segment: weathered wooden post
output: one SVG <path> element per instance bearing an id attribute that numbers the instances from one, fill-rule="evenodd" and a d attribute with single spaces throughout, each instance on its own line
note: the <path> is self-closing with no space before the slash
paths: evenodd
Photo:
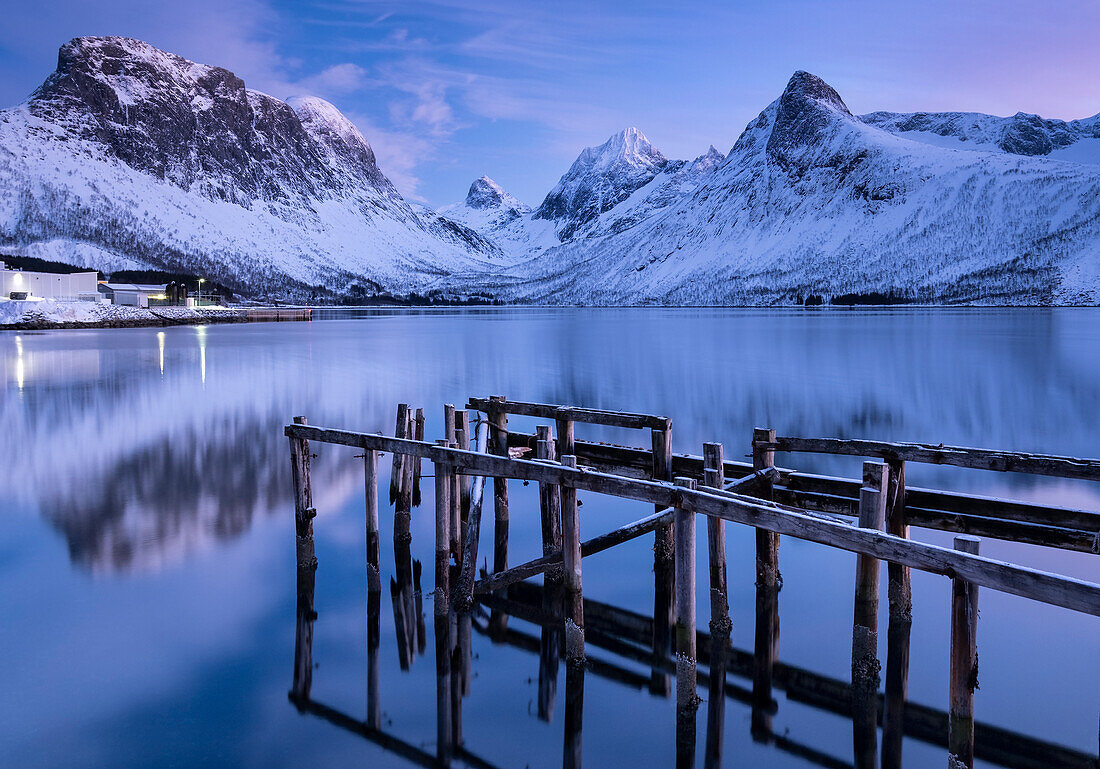
<path id="1" fill-rule="evenodd" d="M 562 524 L 563 573 L 566 605 L 564 630 L 565 634 L 566 657 L 569 664 L 584 664 L 584 623 L 581 574 L 581 558 L 577 495 L 576 489 L 564 484 L 560 489 Z M 565 467 L 576 468 L 576 456 L 566 455 L 561 458 L 561 464 Z"/>
<path id="2" fill-rule="evenodd" d="M 381 592 L 378 493 L 378 451 L 367 449 L 364 454 L 365 518 L 368 601 L 367 606 L 368 692 L 367 723 L 371 728 L 380 728 L 380 715 L 378 660 L 380 641 L 380 598 Z"/>
<path id="3" fill-rule="evenodd" d="M 751 730 L 754 741 L 768 741 L 772 739 L 772 717 L 771 712 L 773 667 L 778 654 L 779 632 L 778 595 L 781 585 L 781 577 L 778 566 L 779 535 L 766 530 L 756 529 L 756 594 L 753 671 L 753 705 L 751 719 Z M 775 430 L 758 428 L 753 431 L 752 457 L 754 472 L 774 467 L 774 451 L 771 447 L 776 435 Z M 757 495 L 763 499 L 771 500 L 773 496 L 773 482 L 765 478 Z"/>
<path id="4" fill-rule="evenodd" d="M 435 483 L 435 584 L 434 611 L 437 699 L 437 758 L 442 766 L 449 766 L 452 753 L 452 730 L 450 680 L 451 645 L 449 612 L 450 608 L 449 583 L 450 549 L 450 516 L 451 468 L 443 462 L 436 462 L 434 467 Z M 439 440 L 436 445 L 446 446 L 446 440 Z"/>
<path id="5" fill-rule="evenodd" d="M 877 705 L 880 665 L 877 655 L 880 560 L 869 556 L 857 554 L 852 653 L 853 738 L 856 769 L 873 769 L 878 766 L 877 739 L 878 712 Z M 863 466 L 863 485 L 860 491 L 858 527 L 881 532 L 885 525 L 889 470 L 883 462 L 865 462 Z"/>
<path id="6" fill-rule="evenodd" d="M 709 694 L 707 708 L 707 727 L 704 766 L 708 769 L 718 769 L 722 764 L 727 656 L 731 633 L 727 592 L 726 540 L 723 519 L 707 515 L 710 604 L 710 620 L 711 646 L 709 652 Z M 725 485 L 723 448 L 721 443 L 705 443 L 703 447 L 704 467 L 704 485 L 710 488 L 722 489 Z"/>
<path id="7" fill-rule="evenodd" d="M 651 675 L 651 690 L 658 695 L 667 696 L 669 692 L 669 679 L 662 666 L 668 659 L 672 624 L 674 617 L 673 590 L 674 582 L 674 554 L 675 544 L 673 523 L 656 527 L 654 534 L 654 602 L 653 647 L 654 665 Z M 652 480 L 672 481 L 671 458 L 671 431 L 652 429 L 651 434 L 652 456 Z M 662 509 L 656 505 L 657 513 Z"/>
<path id="8" fill-rule="evenodd" d="M 313 533 L 313 519 L 316 513 L 312 506 L 311 471 L 311 458 L 308 440 L 291 436 L 289 440 L 291 457 L 291 473 L 294 492 L 296 543 L 296 579 L 297 583 L 295 655 L 292 695 L 300 701 L 308 700 L 311 688 L 312 672 L 312 648 L 313 624 L 316 618 L 314 607 L 315 574 L 317 565 Z M 297 425 L 307 425 L 305 416 L 295 416 L 293 422 Z"/>
<path id="9" fill-rule="evenodd" d="M 508 569 L 509 517 L 509 499 L 507 479 L 502 477 L 494 477 L 494 548 L 493 569 L 494 573 L 500 573 Z M 503 408 L 505 396 L 490 396 L 489 402 L 501 404 L 501 407 L 491 409 L 487 415 L 490 422 L 490 453 L 505 457 L 509 456 L 507 442 L 507 416 Z M 490 637 L 499 636 L 507 626 L 507 615 L 494 609 L 490 616 Z"/>
<path id="10" fill-rule="evenodd" d="M 540 633 L 539 675 L 538 690 L 538 717 L 542 720 L 549 722 L 553 712 L 556 694 L 561 632 L 552 628 L 543 628 Z M 542 528 L 543 556 L 549 555 L 561 549 L 562 541 L 559 488 L 551 484 L 540 483 L 540 513 Z M 558 568 L 551 568 L 544 573 L 543 608 L 551 616 L 562 604 L 562 571 Z M 537 439 L 536 458 L 547 461 L 555 461 L 555 449 L 549 426 L 538 426 L 536 431 Z"/>
<path id="11" fill-rule="evenodd" d="M 581 765 L 581 739 L 585 646 L 585 627 L 583 607 L 582 576 L 582 566 L 577 497 L 576 489 L 563 484 L 560 488 L 560 503 L 562 522 L 561 535 L 562 543 L 565 600 L 564 613 L 564 628 L 566 655 L 566 687 L 565 738 L 563 752 L 564 766 L 578 769 Z M 563 455 L 560 463 L 565 467 L 576 468 L 576 457 L 572 455 Z"/>
<path id="12" fill-rule="evenodd" d="M 950 670 L 949 759 L 950 769 L 966 768 L 972 769 L 974 761 L 974 692 L 977 687 L 978 662 L 976 644 L 976 635 L 978 615 L 978 586 L 956 576 L 952 581 Z M 957 536 L 954 540 L 954 549 L 975 555 L 979 554 L 980 540 L 972 536 Z"/>
<path id="13" fill-rule="evenodd" d="M 462 558 L 460 491 L 461 485 L 459 473 L 452 473 L 451 480 L 452 488 L 449 498 L 451 506 L 450 512 L 451 518 L 450 525 L 451 551 L 457 561 Z M 452 404 L 444 404 L 444 436 L 448 447 L 454 448 L 458 447 L 456 429 L 456 407 Z"/>
<path id="14" fill-rule="evenodd" d="M 556 419 L 557 435 L 557 454 L 561 456 L 567 455 L 575 453 L 575 422 L 571 419 Z"/>
<path id="15" fill-rule="evenodd" d="M 696 713 L 699 701 L 697 694 L 696 608 L 695 601 L 696 532 L 694 511 L 677 505 L 674 518 L 675 541 L 676 647 L 677 697 L 676 738 L 677 769 L 689 769 L 694 766 L 696 734 Z M 678 486 L 693 489 L 697 486 L 694 479 L 679 477 L 675 481 Z"/>
<path id="16" fill-rule="evenodd" d="M 418 455 L 417 457 L 409 457 L 413 462 L 413 480 L 412 501 L 413 507 L 419 507 L 421 503 L 421 492 L 420 488 L 421 468 L 421 459 Z M 415 412 L 414 422 L 413 439 L 417 441 L 424 441 L 425 431 L 425 417 L 423 408 L 417 408 Z"/>
<path id="17" fill-rule="evenodd" d="M 402 453 L 393 452 L 390 485 L 390 503 L 395 504 L 401 491 L 401 486 L 404 477 L 403 468 L 406 457 Z M 409 422 L 408 404 L 398 404 L 394 437 L 399 438 L 405 438 L 409 437 L 407 430 Z"/>
<path id="18" fill-rule="evenodd" d="M 456 412 L 456 436 L 459 449 L 467 451 L 471 449 L 472 436 L 469 410 L 462 409 Z M 471 501 L 472 478 L 468 475 L 459 475 L 460 489 L 460 517 L 462 525 L 463 540 L 464 539 Z"/>
<path id="19" fill-rule="evenodd" d="M 889 562 L 887 569 L 888 577 L 889 620 L 887 639 L 887 655 L 883 723 L 882 769 L 901 769 L 905 705 L 908 695 L 908 677 L 912 615 L 910 567 Z M 901 460 L 888 460 L 889 470 L 886 516 L 886 532 L 909 539 L 909 529 L 905 509 L 905 462 Z"/>

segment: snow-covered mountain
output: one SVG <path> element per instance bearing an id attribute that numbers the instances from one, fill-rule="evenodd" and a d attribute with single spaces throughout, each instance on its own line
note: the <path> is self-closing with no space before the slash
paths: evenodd
<path id="1" fill-rule="evenodd" d="M 585 225 L 585 236 L 568 239 L 516 264 L 505 274 L 477 278 L 502 294 L 530 302 L 728 304 L 795 302 L 814 294 L 893 292 L 924 301 L 1032 303 L 1092 303 L 1100 300 L 1100 167 L 1004 150 L 966 151 L 909 138 L 905 120 L 854 117 L 835 90 L 812 74 L 797 72 L 781 96 L 750 123 L 721 164 L 667 195 L 651 198 L 661 203 L 630 216 L 634 195 L 663 186 L 667 168 L 652 152 L 649 170 L 623 172 L 627 180 L 651 172 L 651 178 Z M 988 134 L 1010 148 L 1023 149 L 1022 130 L 997 132 L 990 121 Z M 1089 121 L 1077 121 L 1080 137 L 1063 148 L 1088 140 Z"/>
<path id="2" fill-rule="evenodd" d="M 440 213 L 473 228 L 500 247 L 515 264 L 539 262 L 542 254 L 564 243 L 592 239 L 610 232 L 620 232 L 644 220 L 687 194 L 721 163 L 725 156 L 713 147 L 693 161 L 673 160 L 664 157 L 637 128 L 630 127 L 612 136 L 602 146 L 585 148 L 536 210 L 527 207 L 486 177 L 476 180 L 471 186 L 465 201 L 440 208 Z"/>
<path id="3" fill-rule="evenodd" d="M 350 287 L 404 291 L 422 288 L 455 270 L 488 269 L 497 249 L 470 229 L 440 217 L 418 215 L 378 168 L 371 146 L 353 124 L 328 102 L 310 96 L 285 102 L 246 88 L 241 80 L 225 69 L 197 64 L 130 38 L 76 38 L 60 48 L 58 68 L 22 105 L 0 112 L 0 243 L 36 256 L 97 267 L 140 266 L 203 274 L 246 293 L 338 294 Z"/>
<path id="4" fill-rule="evenodd" d="M 1047 119 L 1021 112 L 1011 117 L 1000 117 L 976 113 L 949 112 L 945 113 L 903 113 L 875 112 L 860 117 L 862 121 L 907 138 L 949 148 L 995 151 L 1032 156 L 1045 156 L 1055 159 L 1096 164 L 1100 164 L 1100 115 L 1085 119 L 1070 121 Z"/>

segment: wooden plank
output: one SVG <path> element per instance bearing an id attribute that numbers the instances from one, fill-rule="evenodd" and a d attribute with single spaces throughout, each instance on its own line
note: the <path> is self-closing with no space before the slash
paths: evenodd
<path id="1" fill-rule="evenodd" d="M 484 455 L 382 436 L 301 425 L 289 425 L 284 428 L 286 435 L 382 451 L 402 451 L 449 463 L 465 472 L 570 486 L 582 491 L 600 493 L 652 504 L 692 507 L 696 512 L 843 549 L 937 574 L 959 576 L 978 585 L 1100 617 L 1100 584 L 1036 570 L 883 533 L 866 531 L 834 520 L 772 506 L 757 499 L 716 493 L 707 489 L 687 490 L 668 483 L 633 479 L 579 468 L 575 469 L 532 461 Z"/>
<path id="2" fill-rule="evenodd" d="M 950 698 L 949 721 L 949 750 L 951 766 L 972 769 L 974 760 L 974 692 L 977 687 L 978 661 L 976 643 L 976 633 L 978 617 L 978 587 L 960 578 L 953 578 L 952 585 L 950 647 L 950 673 L 949 684 Z M 976 555 L 979 551 L 980 540 L 970 536 L 957 536 L 954 541 L 954 549 Z"/>
<path id="3" fill-rule="evenodd" d="M 832 454 L 882 458 L 893 461 L 908 461 L 1007 472 L 1015 472 L 1087 480 L 1100 480 L 1100 459 L 1081 458 L 943 445 L 830 438 L 777 437 L 772 441 L 764 443 L 762 447 L 778 451 Z"/>
<path id="4" fill-rule="evenodd" d="M 883 740 L 881 757 L 883 769 L 902 769 L 902 758 L 905 704 L 908 697 L 908 678 L 912 616 L 911 577 L 909 566 L 890 563 L 888 567 L 888 600 L 889 608 L 885 696 L 883 706 Z M 909 539 L 910 531 L 906 498 L 905 463 L 901 461 L 890 461 L 887 486 L 885 490 L 885 526 L 888 533 L 905 539 Z"/>
<path id="5" fill-rule="evenodd" d="M 548 555 L 562 548 L 562 518 L 558 490 L 555 486 L 547 484 L 539 484 L 540 502 L 540 514 L 543 554 Z M 536 458 L 551 462 L 556 461 L 555 449 L 549 426 L 540 426 L 537 431 L 539 438 L 536 451 Z"/>
<path id="6" fill-rule="evenodd" d="M 489 415 L 500 412 L 516 416 L 534 417 L 543 419 L 564 420 L 614 427 L 666 430 L 672 423 L 669 417 L 617 411 L 515 401 L 506 401 L 502 398 L 498 401 L 491 397 L 487 399 L 479 398 L 470 398 L 466 407 L 484 412 Z"/>
<path id="7" fill-rule="evenodd" d="M 710 627 L 712 642 L 710 653 L 710 682 L 707 706 L 707 719 L 704 764 L 705 769 L 719 769 L 722 765 L 724 734 L 725 698 L 723 691 L 726 675 L 726 652 L 731 632 L 728 603 L 725 522 L 720 519 L 707 516 L 710 608 Z M 704 486 L 721 490 L 725 487 L 723 446 L 719 443 L 705 443 L 703 447 L 704 465 Z"/>
<path id="8" fill-rule="evenodd" d="M 414 507 L 419 507 L 421 503 L 421 491 L 420 487 L 421 469 L 421 463 L 419 458 L 413 458 L 413 476 L 412 503 Z M 425 417 L 423 408 L 416 408 L 414 419 L 414 431 L 412 437 L 419 442 L 425 440 Z"/>
<path id="9" fill-rule="evenodd" d="M 559 419 L 556 421 L 557 431 L 557 454 L 562 455 L 571 454 L 575 454 L 575 424 L 573 420 L 569 419 Z"/>

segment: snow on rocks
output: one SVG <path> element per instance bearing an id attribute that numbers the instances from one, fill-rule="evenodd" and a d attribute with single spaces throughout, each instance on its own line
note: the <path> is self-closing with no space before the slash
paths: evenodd
<path id="1" fill-rule="evenodd" d="M 218 307 L 164 307 L 146 308 L 106 304 L 98 302 L 41 300 L 37 301 L 0 301 L 0 328 L 18 329 L 107 327 L 176 325 L 234 321 L 243 321 L 247 318 L 242 310 Z"/>

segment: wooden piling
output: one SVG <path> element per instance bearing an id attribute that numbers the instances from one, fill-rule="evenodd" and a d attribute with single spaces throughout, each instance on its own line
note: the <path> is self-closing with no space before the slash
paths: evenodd
<path id="1" fill-rule="evenodd" d="M 554 485 L 540 483 L 540 515 L 542 527 L 542 536 L 543 554 L 548 555 L 561 548 L 562 535 L 561 530 L 561 516 L 558 491 Z M 555 461 L 555 448 L 549 426 L 539 426 L 537 429 L 536 458 L 549 461 Z"/>
<path id="2" fill-rule="evenodd" d="M 311 481 L 311 458 L 308 440 L 300 438 L 289 437 L 291 456 L 291 469 L 294 492 L 296 535 L 296 559 L 299 570 L 316 568 L 315 548 L 313 537 L 313 518 L 315 514 L 313 507 Z M 293 420 L 296 425 L 307 425 L 305 416 L 296 416 Z"/>
<path id="3" fill-rule="evenodd" d="M 583 690 L 585 655 L 585 628 L 582 585 L 582 564 L 577 497 L 576 489 L 564 485 L 559 487 L 564 581 L 564 628 L 566 659 L 566 687 L 565 736 L 563 752 L 563 766 L 578 769 L 581 765 L 581 737 Z M 564 467 L 576 468 L 576 456 L 563 454 L 560 461 Z"/>
<path id="4" fill-rule="evenodd" d="M 461 509 L 460 496 L 461 481 L 458 473 L 452 473 L 451 478 L 452 489 L 449 495 L 450 507 L 450 523 L 451 551 L 457 561 L 461 561 L 462 553 Z M 449 448 L 458 448 L 456 429 L 456 407 L 452 404 L 444 404 L 444 437 Z"/>
<path id="5" fill-rule="evenodd" d="M 727 562 L 724 520 L 707 515 L 710 604 L 710 629 L 711 635 L 706 743 L 704 761 L 705 769 L 717 769 L 721 767 L 723 750 L 727 656 L 731 632 L 727 592 Z M 723 446 L 719 443 L 705 443 L 703 447 L 704 467 L 704 486 L 721 490 L 725 484 Z"/>
<path id="6" fill-rule="evenodd" d="M 311 459 L 308 439 L 290 437 L 291 471 L 294 494 L 296 541 L 296 631 L 292 696 L 300 700 L 308 700 L 312 681 L 312 640 L 313 636 L 315 575 L 317 566 L 313 533 L 313 520 L 315 513 L 313 506 L 311 480 Z M 304 416 L 296 416 L 293 420 L 296 425 L 304 425 L 308 422 Z"/>
<path id="7" fill-rule="evenodd" d="M 422 501 L 421 496 L 420 482 L 421 476 L 421 457 L 410 457 L 413 462 L 413 476 L 412 503 L 414 507 L 419 507 Z M 413 437 L 417 441 L 424 441 L 425 437 L 425 417 L 423 408 L 417 408 L 415 412 Z"/>
<path id="8" fill-rule="evenodd" d="M 493 572 L 502 572 L 508 569 L 509 519 L 509 499 L 507 478 L 494 477 L 494 545 Z M 494 409 L 487 413 L 490 423 L 490 453 L 502 457 L 508 457 L 507 434 L 507 414 L 501 409 Z M 507 616 L 498 611 L 493 611 L 490 618 L 491 635 L 502 633 L 507 624 Z M 489 401 L 502 404 L 505 400 L 504 396 L 491 396 Z"/>
<path id="9" fill-rule="evenodd" d="M 654 537 L 654 604 L 653 653 L 655 665 L 651 674 L 651 690 L 657 695 L 668 696 L 670 687 L 669 679 L 659 664 L 668 659 L 672 624 L 674 620 L 673 590 L 674 586 L 674 555 L 675 543 L 673 522 L 655 528 Z M 651 476 L 653 480 L 668 481 L 672 479 L 671 431 L 653 429 L 651 433 L 652 465 Z M 656 504 L 655 508 L 658 513 L 664 508 Z"/>
<path id="10" fill-rule="evenodd" d="M 403 468 L 406 459 L 406 455 L 394 452 L 392 459 L 392 466 L 390 484 L 390 503 L 394 504 L 397 500 L 400 493 L 404 475 Z M 396 438 L 409 438 L 407 428 L 409 423 L 408 404 L 398 404 L 394 436 Z"/>
<path id="11" fill-rule="evenodd" d="M 556 419 L 557 435 L 557 454 L 561 456 L 567 455 L 575 453 L 575 422 L 571 419 Z"/>
<path id="12" fill-rule="evenodd" d="M 755 531 L 756 547 L 756 582 L 753 675 L 753 705 L 751 717 L 751 731 L 754 741 L 772 741 L 772 716 L 770 709 L 774 665 L 778 655 L 779 631 L 778 594 L 782 583 L 778 565 L 779 534 L 761 529 Z M 774 451 L 757 443 L 772 443 L 775 438 L 775 429 L 757 429 L 753 431 L 752 459 L 754 472 L 774 468 Z M 757 497 L 768 500 L 772 499 L 774 483 L 768 478 L 760 482 Z"/>
<path id="13" fill-rule="evenodd" d="M 905 707 L 908 696 L 908 678 L 912 616 L 912 607 L 910 567 L 890 562 L 887 567 L 888 577 L 889 620 L 887 636 L 887 655 L 883 712 L 881 761 L 883 769 L 901 769 L 905 713 Z M 905 462 L 900 460 L 888 460 L 889 471 L 886 513 L 886 533 L 909 539 L 909 526 L 906 513 Z"/>
<path id="14" fill-rule="evenodd" d="M 565 600 L 565 643 L 567 663 L 572 665 L 583 664 L 584 658 L 584 622 L 582 596 L 581 554 L 577 498 L 576 489 L 562 485 L 560 489 L 560 501 L 562 520 L 562 534 L 563 569 Z M 561 465 L 571 468 L 576 468 L 576 457 L 572 455 L 561 456 Z"/>
<path id="15" fill-rule="evenodd" d="M 949 748 L 951 769 L 962 767 L 972 769 L 974 760 L 974 692 L 977 687 L 978 663 L 976 643 L 976 634 L 978 615 L 978 586 L 957 577 L 952 580 L 950 671 Z M 980 539 L 970 536 L 957 536 L 954 540 L 954 549 L 977 556 L 980 548 Z"/>
<path id="16" fill-rule="evenodd" d="M 473 435 L 471 431 L 470 415 L 469 411 L 463 409 L 456 412 L 456 438 L 459 449 L 470 451 Z M 462 526 L 463 540 L 470 509 L 471 500 L 472 478 L 467 475 L 459 475 L 460 493 L 460 518 Z"/>
<path id="17" fill-rule="evenodd" d="M 449 766 L 452 754 L 451 679 L 450 672 L 451 650 L 449 607 L 450 517 L 451 467 L 442 463 L 434 463 L 435 487 L 435 580 L 434 615 L 437 698 L 437 758 L 442 767 Z M 436 445 L 446 445 L 446 440 L 439 440 Z"/>
<path id="18" fill-rule="evenodd" d="M 373 728 L 379 728 L 381 723 L 380 712 L 378 654 L 380 643 L 380 598 L 381 592 L 378 493 L 378 451 L 367 449 L 364 454 L 366 557 L 368 600 L 367 605 L 368 693 L 367 724 Z"/>
<path id="19" fill-rule="evenodd" d="M 562 631 L 545 627 L 540 634 L 538 698 L 538 716 L 540 720 L 550 722 L 556 701 L 558 666 L 561 649 Z M 543 551 L 544 557 L 561 551 L 562 539 L 559 490 L 556 485 L 540 483 L 539 488 Z M 543 609 L 551 614 L 555 613 L 563 603 L 562 570 L 554 567 L 544 573 Z M 548 461 L 556 460 L 554 443 L 549 426 L 537 426 L 536 458 Z"/>
<path id="20" fill-rule="evenodd" d="M 696 713 L 699 701 L 696 690 L 697 682 L 696 617 L 695 592 L 696 538 L 694 511 L 675 507 L 675 566 L 677 703 L 676 736 L 677 769 L 689 769 L 694 766 L 696 734 Z M 678 486 L 693 489 L 697 486 L 694 479 L 679 477 L 675 481 Z"/>
<path id="21" fill-rule="evenodd" d="M 857 554 L 852 651 L 853 724 L 853 740 L 856 769 L 875 769 L 878 765 L 877 738 L 878 712 L 878 693 L 880 665 L 877 654 L 880 562 L 877 558 Z M 877 531 L 884 530 L 889 477 L 889 467 L 883 462 L 865 462 L 863 466 L 863 485 L 860 491 L 859 516 L 859 528 Z"/>

